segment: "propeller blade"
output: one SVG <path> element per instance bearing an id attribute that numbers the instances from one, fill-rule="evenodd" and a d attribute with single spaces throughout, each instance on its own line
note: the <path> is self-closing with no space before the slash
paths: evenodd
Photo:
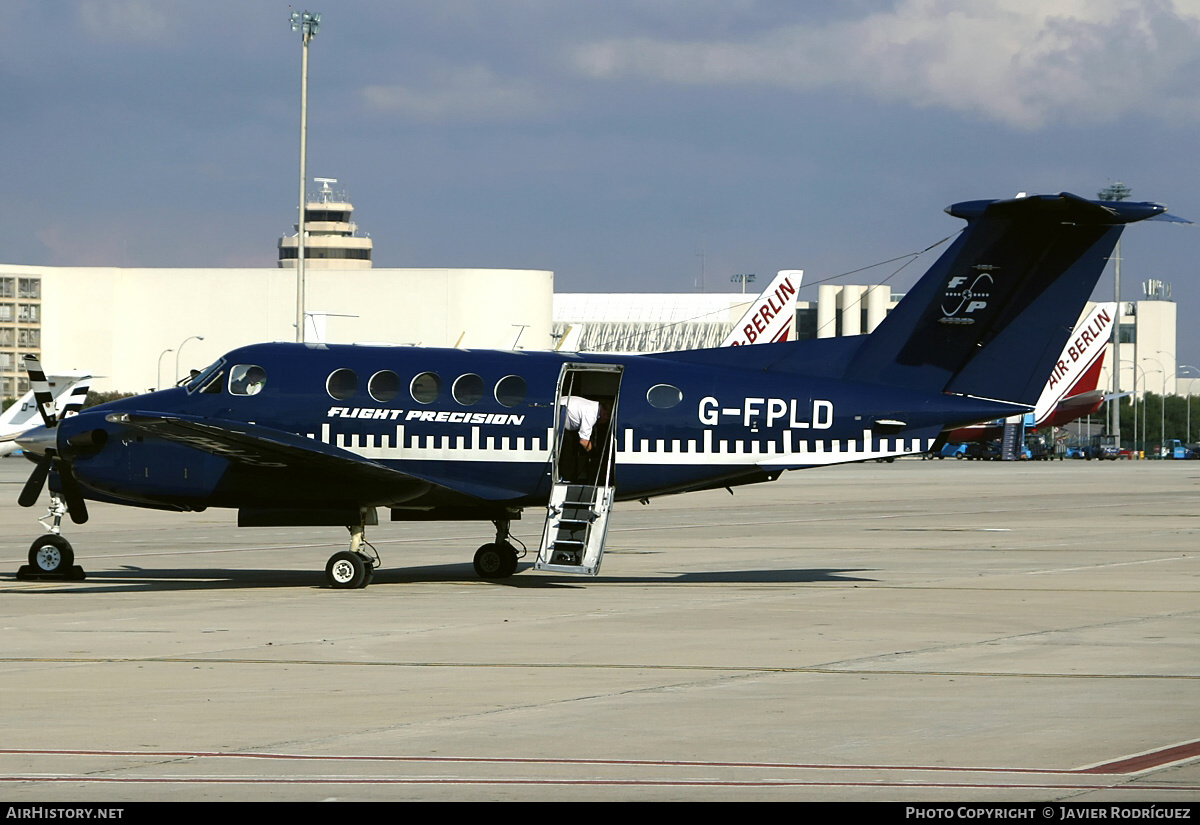
<path id="1" fill-rule="evenodd" d="M 26 369 L 39 413 L 46 427 L 51 428 L 55 427 L 57 422 L 54 411 L 54 400 L 49 383 L 37 357 L 27 353 L 24 357 Z"/>
<path id="2" fill-rule="evenodd" d="M 54 458 L 52 451 L 39 458 L 34 469 L 19 495 L 18 502 L 20 506 L 30 507 L 36 504 L 44 486 Z"/>
<path id="3" fill-rule="evenodd" d="M 67 505 L 69 515 L 74 523 L 83 524 L 88 520 L 89 516 L 79 483 L 75 476 L 69 463 L 61 460 L 57 468 L 62 488 L 63 497 Z"/>

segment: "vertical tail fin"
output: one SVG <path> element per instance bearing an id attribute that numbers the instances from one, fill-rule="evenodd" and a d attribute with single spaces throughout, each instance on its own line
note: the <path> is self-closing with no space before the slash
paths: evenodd
<path id="1" fill-rule="evenodd" d="M 1060 424 L 1065 423 L 1056 413 L 1065 400 L 1084 395 L 1096 395 L 1096 404 L 1103 395 L 1097 388 L 1106 345 L 1111 335 L 1112 327 L 1117 321 L 1117 303 L 1098 303 L 1076 326 L 1051 370 L 1050 376 L 1035 405 L 1034 414 L 1035 428 L 1049 423 Z M 1052 415 L 1057 419 L 1051 422 Z"/>
<path id="2" fill-rule="evenodd" d="M 1010 401 L 1033 405 L 1105 265 L 1124 224 L 1160 215 L 1166 208 L 1153 203 L 1095 202 L 1064 193 L 1002 201 L 978 201 L 956 204 L 945 211 L 968 221 L 966 229 L 853 355 L 844 373 L 845 378 Z"/>
<path id="3" fill-rule="evenodd" d="M 722 342 L 720 347 L 739 346 L 760 343 L 774 343 L 795 340 L 794 328 L 796 311 L 797 292 L 800 287 L 803 274 L 803 270 L 780 270 L 775 278 L 749 306 L 746 312 Z"/>

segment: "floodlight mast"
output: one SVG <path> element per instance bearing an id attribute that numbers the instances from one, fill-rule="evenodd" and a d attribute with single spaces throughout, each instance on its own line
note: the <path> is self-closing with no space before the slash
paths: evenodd
<path id="1" fill-rule="evenodd" d="M 1119 448 L 1120 442 L 1120 364 L 1119 355 L 1121 318 L 1123 314 L 1120 291 L 1121 254 L 1119 238 L 1113 254 L 1114 266 L 1114 300 L 1117 305 L 1116 313 L 1117 317 L 1113 323 L 1111 336 L 1113 369 L 1112 392 L 1113 397 L 1109 404 L 1110 433 L 1116 434 Z M 1100 201 L 1119 201 L 1129 197 L 1132 190 L 1118 180 L 1106 187 L 1097 194 Z"/>
<path id="2" fill-rule="evenodd" d="M 296 319 L 296 341 L 303 344 L 305 336 L 305 223 L 306 187 L 307 98 L 308 46 L 310 41 L 318 31 L 321 17 L 319 13 L 303 12 L 291 12 L 290 19 L 292 30 L 302 32 L 301 95 L 299 210 L 297 228 L 297 296 Z"/>
<path id="3" fill-rule="evenodd" d="M 756 279 L 756 275 L 753 273 L 738 273 L 731 276 L 730 281 L 734 283 L 741 283 L 741 291 L 744 296 L 747 282 L 753 283 Z"/>

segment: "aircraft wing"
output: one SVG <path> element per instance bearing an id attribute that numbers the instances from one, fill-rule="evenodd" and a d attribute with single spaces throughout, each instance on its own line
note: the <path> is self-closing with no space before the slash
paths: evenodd
<path id="1" fill-rule="evenodd" d="M 436 489 L 444 491 L 455 501 L 511 499 L 517 495 L 512 491 L 482 483 L 447 482 L 400 471 L 332 445 L 293 433 L 242 422 L 205 418 L 180 414 L 138 411 L 108 414 L 106 420 L 158 438 L 222 457 L 234 463 L 252 467 L 287 471 L 291 477 L 307 475 L 328 484 L 341 479 L 359 488 L 374 488 L 392 495 L 400 502 Z"/>
<path id="2" fill-rule="evenodd" d="M 210 419 L 177 414 L 145 412 L 108 414 L 106 420 L 158 438 L 222 457 L 232 462 L 255 467 L 300 470 L 318 470 L 337 473 L 352 472 L 363 480 L 394 484 L 405 479 L 424 481 L 318 441 L 288 432 L 241 422 Z"/>

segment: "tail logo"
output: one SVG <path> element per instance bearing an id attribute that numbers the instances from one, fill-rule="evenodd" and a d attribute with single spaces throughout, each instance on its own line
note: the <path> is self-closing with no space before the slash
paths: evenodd
<path id="1" fill-rule="evenodd" d="M 990 274 L 982 273 L 975 276 L 974 280 L 968 285 L 966 276 L 956 276 L 950 279 L 945 292 L 945 300 L 941 305 L 943 316 L 938 322 L 945 324 L 972 324 L 976 321 L 969 314 L 986 308 L 994 280 Z M 948 303 L 953 308 L 946 308 Z"/>

